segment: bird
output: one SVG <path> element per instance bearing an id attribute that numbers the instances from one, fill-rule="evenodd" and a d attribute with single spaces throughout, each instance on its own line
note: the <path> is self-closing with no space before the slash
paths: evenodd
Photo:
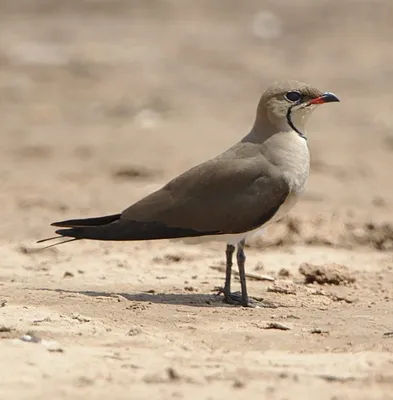
<path id="1" fill-rule="evenodd" d="M 248 133 L 238 142 L 217 156 L 191 168 L 170 181 L 162 187 L 133 204 L 120 213 L 100 217 L 66 220 L 50 224 L 61 229 L 55 230 L 56 236 L 38 241 L 40 243 L 58 238 L 67 239 L 57 244 L 83 239 L 103 241 L 134 241 L 167 239 L 174 240 L 218 241 L 226 243 L 225 253 L 226 267 L 224 286 L 218 290 L 226 303 L 247 307 L 255 307 L 255 300 L 248 295 L 245 270 L 245 240 L 269 225 L 282 219 L 297 202 L 305 188 L 310 169 L 310 157 L 306 133 L 306 123 L 311 114 L 321 104 L 341 101 L 334 93 L 321 91 L 306 83 L 294 80 L 289 80 L 269 85 L 261 96 L 257 108 L 254 122 Z M 231 292 L 231 276 L 235 250 L 241 291 Z"/>

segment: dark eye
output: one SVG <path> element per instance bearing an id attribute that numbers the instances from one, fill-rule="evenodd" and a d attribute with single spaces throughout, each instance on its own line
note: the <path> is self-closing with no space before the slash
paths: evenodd
<path id="1" fill-rule="evenodd" d="M 296 102 L 300 100 L 301 96 L 299 92 L 294 91 L 290 91 L 285 94 L 286 99 L 292 102 Z"/>

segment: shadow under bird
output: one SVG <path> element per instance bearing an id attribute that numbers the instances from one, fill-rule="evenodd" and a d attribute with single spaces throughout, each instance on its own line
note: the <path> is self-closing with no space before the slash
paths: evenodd
<path id="1" fill-rule="evenodd" d="M 294 205 L 303 191 L 309 174 L 310 160 L 305 128 L 308 117 L 317 106 L 326 103 L 340 101 L 333 93 L 321 91 L 307 84 L 296 81 L 286 81 L 269 86 L 261 97 L 252 129 L 242 140 L 218 156 L 192 168 L 174 179 L 158 190 L 145 197 L 118 214 L 94 218 L 78 219 L 56 222 L 51 225 L 64 228 L 55 231 L 59 236 L 38 241 L 42 242 L 60 237 L 73 238 L 66 241 L 83 239 L 113 241 L 131 241 L 165 239 L 177 239 L 198 241 L 215 240 L 226 242 L 226 272 L 225 285 L 220 291 L 227 303 L 251 307 L 256 303 L 248 295 L 246 286 L 244 245 L 247 238 L 265 226 L 282 218 Z M 242 292 L 231 292 L 231 269 L 235 250 Z"/>

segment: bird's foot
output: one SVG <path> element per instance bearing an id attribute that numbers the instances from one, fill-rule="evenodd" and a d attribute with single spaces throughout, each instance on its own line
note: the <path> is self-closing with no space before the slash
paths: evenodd
<path id="1" fill-rule="evenodd" d="M 237 291 L 238 292 L 230 292 L 226 291 L 224 287 L 216 287 L 215 290 L 217 291 L 215 295 L 216 297 L 222 294 L 224 295 L 224 301 L 228 304 L 246 307 L 253 308 L 276 308 L 279 306 L 276 304 L 268 301 L 261 298 L 255 298 L 247 296 L 246 299 L 243 299 L 241 292 Z"/>
<path id="2" fill-rule="evenodd" d="M 228 304 L 241 306 L 246 307 L 254 308 L 258 305 L 256 301 L 254 299 L 247 296 L 244 299 L 241 293 L 242 292 L 234 292 L 226 291 L 225 288 L 220 287 L 216 288 L 217 291 L 216 296 L 218 296 L 222 294 L 224 295 L 224 301 Z"/>

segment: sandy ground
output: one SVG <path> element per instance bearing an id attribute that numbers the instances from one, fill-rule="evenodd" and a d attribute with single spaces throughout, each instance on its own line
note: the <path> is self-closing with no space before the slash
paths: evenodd
<path id="1" fill-rule="evenodd" d="M 101 0 L 90 1 L 21 0 L 0 2 L 0 250 L 0 399 L 147 399 L 226 399 L 234 397 L 277 399 L 393 399 L 393 204 L 392 173 L 393 140 L 392 87 L 393 4 L 390 0 L 272 1 L 150 1 Z M 249 291 L 272 307 L 248 309 L 227 306 L 214 296 L 214 287 L 223 284 L 224 247 L 215 243 L 193 246 L 167 242 L 121 243 L 75 243 L 35 253 L 36 240 L 53 234 L 49 224 L 55 220 L 116 213 L 186 169 L 222 151 L 246 134 L 252 123 L 261 90 L 272 81 L 284 78 L 300 79 L 337 94 L 343 102 L 318 109 L 309 124 L 309 143 L 312 154 L 312 172 L 304 198 L 287 218 L 247 245 L 247 272 L 273 277 L 275 281 L 249 280 Z"/>

